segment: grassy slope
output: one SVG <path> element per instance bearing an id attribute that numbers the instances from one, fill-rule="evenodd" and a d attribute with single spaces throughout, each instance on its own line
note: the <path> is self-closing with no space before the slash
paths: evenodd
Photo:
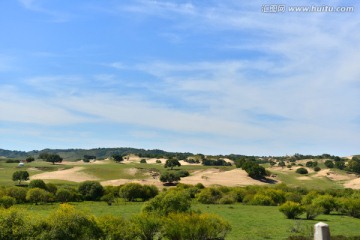
<path id="1" fill-rule="evenodd" d="M 212 205 L 194 204 L 193 209 L 208 213 L 218 214 L 231 223 L 233 229 L 226 239 L 232 240 L 265 239 L 286 239 L 291 234 L 291 229 L 297 228 L 304 235 L 308 235 L 312 233 L 312 226 L 320 221 L 326 222 L 330 227 L 332 236 L 333 235 L 360 236 L 360 227 L 359 229 L 360 219 L 337 215 L 319 215 L 316 220 L 290 220 L 285 218 L 283 214 L 278 211 L 278 207 L 256 206 L 250 206 L 238 204 L 232 205 Z M 71 203 L 79 209 L 98 216 L 109 214 L 118 215 L 128 217 L 141 211 L 142 203 L 122 203 L 112 206 L 108 206 L 103 202 L 83 202 L 81 203 Z M 33 214 L 44 217 L 59 206 L 58 204 L 40 205 L 32 205 L 28 204 L 18 206 L 28 210 Z"/>

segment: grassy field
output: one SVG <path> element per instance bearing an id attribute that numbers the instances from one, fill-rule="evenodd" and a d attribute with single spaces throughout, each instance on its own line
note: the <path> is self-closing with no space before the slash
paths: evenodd
<path id="1" fill-rule="evenodd" d="M 273 239 L 277 240 L 284 239 L 291 235 L 295 235 L 294 231 L 298 231 L 302 235 L 309 236 L 312 232 L 312 226 L 320 221 L 328 223 L 330 227 L 332 235 L 360 236 L 360 219 L 353 218 L 339 215 L 320 215 L 314 220 L 290 220 L 285 218 L 283 214 L 279 212 L 278 207 L 260 206 L 252 206 L 239 204 L 229 205 L 215 205 L 193 204 L 193 210 L 199 210 L 204 213 L 213 213 L 221 216 L 232 224 L 232 230 L 226 239 L 233 240 L 246 240 L 251 239 L 255 240 L 266 239 Z M 80 203 L 70 203 L 78 209 L 92 214 L 96 216 L 107 215 L 115 215 L 127 217 L 140 212 L 142 207 L 143 203 L 126 203 L 122 202 L 109 207 L 105 202 L 82 202 Z M 59 204 L 38 205 L 24 204 L 17 207 L 28 210 L 33 214 L 44 217 L 57 208 Z"/>

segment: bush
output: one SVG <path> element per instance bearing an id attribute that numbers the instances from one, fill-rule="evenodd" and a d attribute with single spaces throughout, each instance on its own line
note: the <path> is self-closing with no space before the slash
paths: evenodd
<path id="1" fill-rule="evenodd" d="M 146 159 L 142 159 L 141 158 L 140 163 L 147 163 Z"/>
<path id="2" fill-rule="evenodd" d="M 168 171 L 166 172 L 161 174 L 160 179 L 161 182 L 172 184 L 174 182 L 176 182 L 180 180 L 180 177 L 174 173 L 172 172 L 168 172 Z"/>
<path id="3" fill-rule="evenodd" d="M 17 209 L 16 209 L 11 208 L 6 210 L 4 209 L 0 209 L 0 239 L 4 240 L 25 239 L 31 239 L 30 236 L 32 230 L 32 226 L 29 223 L 28 217 L 21 211 Z"/>
<path id="4" fill-rule="evenodd" d="M 26 195 L 28 190 L 26 188 L 22 187 L 17 187 L 13 186 L 15 187 L 10 187 L 6 189 L 7 195 L 14 198 L 16 201 L 16 203 L 24 203 L 26 200 Z"/>
<path id="5" fill-rule="evenodd" d="M 329 160 L 326 160 L 324 163 L 327 168 L 334 168 L 334 164 L 333 161 Z"/>
<path id="6" fill-rule="evenodd" d="M 43 189 L 37 188 L 33 188 L 28 191 L 26 196 L 26 200 L 36 204 L 36 206 L 39 202 L 44 203 L 49 202 L 47 201 L 51 200 L 51 196 L 50 193 L 49 193 Z"/>
<path id="7" fill-rule="evenodd" d="M 16 199 L 12 197 L 8 196 L 4 196 L 0 198 L 0 206 L 4 207 L 5 209 L 9 208 L 14 205 L 16 204 Z"/>
<path id="8" fill-rule="evenodd" d="M 308 174 L 308 173 L 307 169 L 300 167 L 302 168 L 298 168 L 296 171 L 296 173 L 303 174 Z"/>
<path id="9" fill-rule="evenodd" d="M 262 193 L 259 193 L 255 194 L 250 202 L 250 204 L 255 205 L 259 205 L 268 206 L 275 205 L 275 203 L 271 198 L 271 197 Z"/>
<path id="10" fill-rule="evenodd" d="M 279 211 L 283 213 L 288 219 L 294 219 L 301 215 L 305 210 L 304 209 L 299 203 L 291 202 L 292 201 L 287 201 L 279 207 Z"/>
<path id="11" fill-rule="evenodd" d="M 30 188 L 40 188 L 45 190 L 47 189 L 46 185 L 44 181 L 39 179 L 34 179 L 36 180 L 31 180 L 28 186 Z"/>
<path id="12" fill-rule="evenodd" d="M 223 195 L 221 191 L 220 191 L 216 188 L 205 188 L 198 194 L 197 198 L 198 202 L 205 204 L 216 204 L 221 199 Z"/>
<path id="13" fill-rule="evenodd" d="M 306 215 L 306 219 L 311 220 L 315 219 L 317 216 L 324 212 L 324 209 L 320 206 L 315 205 L 313 204 L 309 204 L 311 205 L 307 205 L 304 207 Z"/>
<path id="14" fill-rule="evenodd" d="M 163 229 L 164 235 L 167 239 L 208 239 L 219 240 L 224 239 L 229 231 L 231 231 L 231 227 L 230 224 L 221 218 L 215 215 L 210 214 L 184 213 L 178 213 L 176 214 L 171 214 L 165 219 L 164 230 Z"/>
<path id="15" fill-rule="evenodd" d="M 182 177 L 186 177 L 190 175 L 190 173 L 188 171 L 184 170 L 178 170 L 180 171 L 176 171 L 176 175 L 181 178 Z"/>
<path id="16" fill-rule="evenodd" d="M 51 183 L 47 183 L 46 186 L 46 190 L 51 193 L 55 195 L 57 191 L 57 186 L 55 184 Z"/>
<path id="17" fill-rule="evenodd" d="M 171 191 L 164 192 L 158 195 L 146 203 L 145 204 L 143 208 L 143 212 L 150 213 L 156 213 L 160 215 L 167 215 L 170 213 L 186 212 L 190 210 L 191 206 L 191 197 L 183 190 L 184 191 L 174 190 L 169 190 Z"/>
<path id="18" fill-rule="evenodd" d="M 59 209 L 50 215 L 47 220 L 44 224 L 44 228 L 40 233 L 39 239 L 65 239 L 69 240 L 86 239 L 92 240 L 93 239 L 100 239 L 101 235 L 101 229 L 98 227 L 94 217 L 85 214 L 77 210 L 73 206 L 66 204 L 61 204 Z"/>
<path id="19" fill-rule="evenodd" d="M 87 181 L 80 183 L 80 184 L 78 188 L 78 192 L 82 195 L 85 200 L 89 200 L 94 201 L 98 200 L 103 196 L 104 190 L 102 186 L 99 182 L 95 181 Z"/>
<path id="20" fill-rule="evenodd" d="M 61 202 L 62 203 L 73 201 L 75 200 L 75 197 L 73 192 L 68 189 L 63 188 L 59 188 L 61 189 L 58 189 L 55 196 L 57 201 Z"/>
<path id="21" fill-rule="evenodd" d="M 134 201 L 139 198 L 142 198 L 143 196 L 143 186 L 137 183 L 127 183 L 120 188 L 119 192 L 119 196 L 123 198 L 127 201 Z"/>
<path id="22" fill-rule="evenodd" d="M 159 161 L 157 158 L 156 163 L 160 163 L 161 164 L 162 163 L 160 159 Z"/>
<path id="23" fill-rule="evenodd" d="M 323 214 L 330 214 L 331 211 L 335 209 L 336 205 L 335 198 L 330 195 L 321 195 L 317 197 L 311 202 L 316 206 L 318 206 L 323 208 L 324 210 Z"/>
<path id="24" fill-rule="evenodd" d="M 315 168 L 314 166 L 314 171 L 317 172 L 321 170 L 322 169 L 318 166 L 316 166 Z"/>
<path id="25" fill-rule="evenodd" d="M 126 220 L 125 220 L 121 217 L 109 215 L 105 216 L 102 216 L 98 218 L 97 219 L 97 223 L 102 232 L 103 238 L 100 239 L 116 240 L 114 239 L 128 240 L 132 240 L 137 238 L 138 232 L 137 227 L 133 224 Z"/>

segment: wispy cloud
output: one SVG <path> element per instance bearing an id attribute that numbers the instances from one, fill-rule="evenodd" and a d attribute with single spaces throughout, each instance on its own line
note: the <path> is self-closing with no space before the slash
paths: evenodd
<path id="1" fill-rule="evenodd" d="M 25 8 L 29 10 L 47 15 L 51 17 L 52 21 L 57 22 L 66 22 L 70 20 L 70 15 L 67 13 L 56 11 L 50 9 L 43 6 L 43 3 L 39 0 L 18 0 L 19 3 Z"/>

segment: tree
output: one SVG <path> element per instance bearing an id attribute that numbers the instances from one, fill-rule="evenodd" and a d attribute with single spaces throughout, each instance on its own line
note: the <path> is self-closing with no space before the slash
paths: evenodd
<path id="1" fill-rule="evenodd" d="M 265 168 L 254 162 L 248 161 L 243 164 L 242 165 L 242 169 L 246 171 L 251 178 L 258 179 L 262 178 L 267 175 L 266 174 Z"/>
<path id="2" fill-rule="evenodd" d="M 337 161 L 335 163 L 335 168 L 337 168 L 341 170 L 343 170 L 345 167 L 345 161 L 341 160 Z"/>
<path id="3" fill-rule="evenodd" d="M 103 196 L 104 190 L 102 186 L 99 182 L 95 181 L 87 181 L 80 183 L 80 184 L 78 188 L 78 192 L 83 196 L 85 200 L 89 200 L 94 201 L 98 200 Z"/>
<path id="4" fill-rule="evenodd" d="M 327 168 L 334 168 L 334 164 L 333 161 L 329 160 L 326 160 L 324 163 Z"/>
<path id="5" fill-rule="evenodd" d="M 122 162 L 124 160 L 122 155 L 118 154 L 113 154 L 112 157 L 113 160 L 118 163 Z"/>
<path id="6" fill-rule="evenodd" d="M 26 171 L 17 171 L 13 173 L 12 178 L 13 181 L 18 181 L 18 184 L 21 184 L 21 181 L 25 181 L 29 180 L 29 173 Z"/>
<path id="7" fill-rule="evenodd" d="M 27 157 L 25 161 L 28 163 L 35 161 L 35 158 L 31 156 L 30 156 L 28 157 Z"/>
<path id="8" fill-rule="evenodd" d="M 57 162 L 61 163 L 63 159 L 64 158 L 62 158 L 57 154 L 49 154 L 47 158 L 46 157 L 45 161 L 50 162 L 54 164 Z"/>
<path id="9" fill-rule="evenodd" d="M 171 170 L 176 166 L 180 167 L 181 166 L 180 162 L 176 159 L 168 159 L 165 164 L 164 167 L 167 168 L 169 167 Z"/>
<path id="10" fill-rule="evenodd" d="M 160 177 L 160 181 L 166 183 L 172 184 L 174 182 L 180 181 L 180 177 L 176 174 L 171 172 L 164 172 L 166 173 L 162 173 Z"/>

